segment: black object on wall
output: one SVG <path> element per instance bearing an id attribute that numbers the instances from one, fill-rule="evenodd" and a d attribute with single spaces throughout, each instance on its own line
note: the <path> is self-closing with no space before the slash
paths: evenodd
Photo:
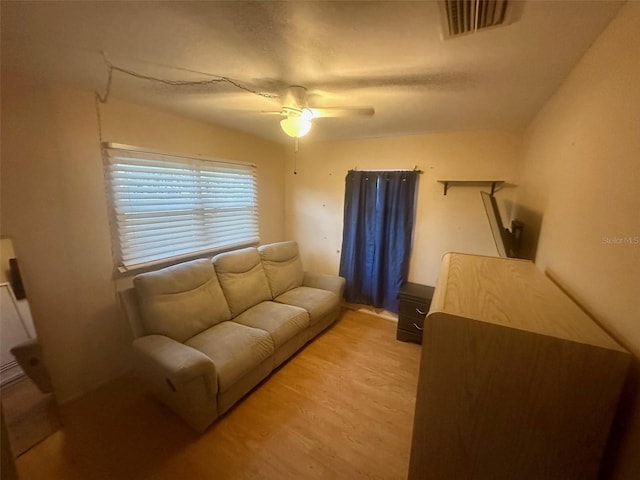
<path id="1" fill-rule="evenodd" d="M 19 269 L 18 262 L 16 258 L 10 258 L 9 261 L 10 273 L 10 283 L 13 290 L 15 296 L 17 300 L 26 299 L 26 294 Z"/>

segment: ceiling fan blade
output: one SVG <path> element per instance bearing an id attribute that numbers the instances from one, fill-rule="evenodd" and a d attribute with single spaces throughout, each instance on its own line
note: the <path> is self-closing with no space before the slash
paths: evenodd
<path id="1" fill-rule="evenodd" d="M 325 108 L 310 108 L 314 118 L 346 117 L 359 116 L 373 116 L 376 110 L 372 107 L 329 107 Z"/>

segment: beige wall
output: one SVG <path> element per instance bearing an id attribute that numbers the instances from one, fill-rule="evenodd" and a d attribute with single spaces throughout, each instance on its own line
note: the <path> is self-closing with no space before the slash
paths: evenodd
<path id="1" fill-rule="evenodd" d="M 640 358 L 640 32 L 640 3 L 629 2 L 598 39 L 529 127 L 525 134 L 517 202 L 522 208 L 521 216 L 541 219 L 541 224 L 536 264 L 547 271 L 632 352 Z M 640 468 L 640 404 L 636 370 L 626 393 L 624 412 L 616 433 L 618 443 L 608 457 L 607 478 L 636 478 Z"/>
<path id="2" fill-rule="evenodd" d="M 21 266 L 34 318 L 59 399 L 63 402 L 87 391 L 128 369 L 131 334 L 117 307 L 115 299 L 109 228 L 94 98 L 93 93 L 35 83 L 25 77 L 16 78 L 3 72 L 2 89 L 2 235 L 12 237 Z M 260 207 L 260 232 L 262 242 L 283 240 L 284 208 L 283 150 L 281 146 L 243 134 L 126 103 L 112 100 L 102 110 L 104 140 L 148 147 L 170 152 L 251 161 L 257 163 Z"/>
<path id="3" fill-rule="evenodd" d="M 514 182 L 521 135 L 513 132 L 483 131 L 477 132 L 445 133 L 402 137 L 319 143 L 301 141 L 297 159 L 297 175 L 294 171 L 293 146 L 288 150 L 288 165 L 285 173 L 287 189 L 286 236 L 299 240 L 304 266 L 311 270 L 338 273 L 341 248 L 345 177 L 349 169 L 412 169 L 416 166 L 424 172 L 419 180 L 413 250 L 410 262 L 409 280 L 434 286 L 440 266 L 442 255 L 450 250 L 491 255 L 498 255 L 479 193 L 480 187 L 451 187 L 445 197 L 439 179 L 496 179 Z M 498 194 L 501 212 L 508 219 L 513 188 L 507 187 Z"/>
<path id="4" fill-rule="evenodd" d="M 585 56 L 562 86 L 526 131 L 517 199 L 518 204 L 543 216 L 536 262 L 540 268 L 550 270 L 614 333 L 625 341 L 640 356 L 640 299 L 638 292 L 640 277 L 640 38 L 637 27 L 640 23 L 640 3 L 631 3 L 626 6 Z M 631 243 L 607 243 L 607 239 L 631 237 Z"/>

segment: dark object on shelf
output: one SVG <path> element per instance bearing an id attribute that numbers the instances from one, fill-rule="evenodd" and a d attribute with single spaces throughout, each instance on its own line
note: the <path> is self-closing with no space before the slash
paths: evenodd
<path id="1" fill-rule="evenodd" d="M 401 287 L 399 294 L 399 310 L 397 332 L 397 339 L 403 341 L 408 341 L 422 344 L 422 333 L 424 320 L 429 310 L 434 291 L 434 287 L 408 282 Z"/>

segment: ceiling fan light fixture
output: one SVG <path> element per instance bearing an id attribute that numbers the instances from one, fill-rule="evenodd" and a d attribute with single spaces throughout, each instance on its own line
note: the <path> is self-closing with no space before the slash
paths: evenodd
<path id="1" fill-rule="evenodd" d="M 312 124 L 311 120 L 305 114 L 300 116 L 290 116 L 280 121 L 280 125 L 283 131 L 290 137 L 299 138 L 304 136 L 310 131 Z"/>

